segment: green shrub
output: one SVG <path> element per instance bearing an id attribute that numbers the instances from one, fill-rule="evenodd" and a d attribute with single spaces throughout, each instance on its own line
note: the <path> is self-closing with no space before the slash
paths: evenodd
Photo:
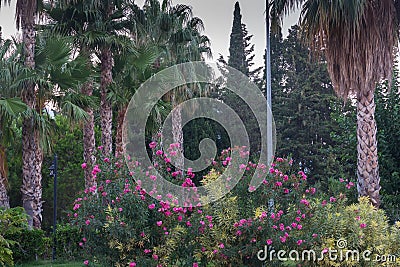
<path id="1" fill-rule="evenodd" d="M 24 211 L 24 209 L 20 207 L 15 208 L 7 209 L 0 208 L 0 265 L 5 266 L 14 264 L 13 255 L 14 257 L 12 248 L 18 244 L 16 239 L 12 238 L 21 232 L 28 227 L 27 220 L 27 216 Z"/>
<path id="2" fill-rule="evenodd" d="M 341 239 L 346 240 L 348 249 L 370 250 L 375 254 L 399 256 L 400 237 L 398 224 L 390 227 L 384 212 L 373 208 L 366 199 L 360 199 L 359 203 L 348 205 L 346 194 L 354 197 L 354 183 L 345 180 L 333 181 L 332 192 L 337 193 L 334 197 L 319 193 L 307 183 L 307 176 L 292 165 L 290 160 L 277 158 L 271 168 L 251 163 L 233 166 L 247 171 L 236 186 L 223 198 L 204 206 L 196 206 L 183 208 L 176 205 L 171 194 L 161 201 L 157 201 L 148 195 L 136 180 L 143 180 L 152 173 L 148 169 L 142 170 L 139 164 L 133 163 L 138 167 L 130 172 L 121 160 L 98 157 L 98 165 L 94 167 L 93 172 L 97 178 L 97 186 L 87 188 L 75 202 L 70 215 L 71 223 L 79 228 L 82 234 L 82 245 L 87 265 L 118 266 L 180 267 L 193 266 L 209 267 L 238 266 L 259 266 L 263 263 L 257 257 L 260 250 L 267 249 L 293 251 L 313 250 L 320 254 L 326 249 L 334 249 L 337 241 Z M 321 261 L 279 260 L 276 256 L 270 261 L 266 262 L 267 266 L 397 266 L 391 262 L 344 261 L 326 260 Z M 217 200 L 220 195 L 222 186 L 217 179 L 226 167 L 231 154 L 235 150 L 223 151 L 221 156 L 213 165 L 213 169 L 200 182 L 206 185 L 212 183 L 208 188 L 208 196 Z M 157 166 L 171 182 L 180 183 L 185 191 L 194 189 L 193 176 L 188 170 L 184 179 L 176 178 L 172 167 L 162 151 Z M 251 178 L 258 167 L 268 176 L 256 191 L 249 193 Z"/>
<path id="3" fill-rule="evenodd" d="M 16 263 L 20 263 L 42 259 L 49 257 L 51 250 L 51 243 L 50 238 L 46 237 L 45 231 L 38 229 L 32 229 L 24 228 L 20 232 L 8 235 L 9 238 L 16 241 L 11 247 L 13 254 L 14 260 Z"/>
<path id="4" fill-rule="evenodd" d="M 71 226 L 70 224 L 61 224 L 57 225 L 56 236 L 56 255 L 57 259 L 61 259 L 65 260 L 72 261 L 83 258 L 83 251 L 82 247 L 83 243 L 82 237 L 79 228 L 75 226 Z"/>

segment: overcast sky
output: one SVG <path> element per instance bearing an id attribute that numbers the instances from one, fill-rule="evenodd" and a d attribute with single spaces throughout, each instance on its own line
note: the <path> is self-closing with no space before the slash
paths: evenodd
<path id="1" fill-rule="evenodd" d="M 221 53 L 226 59 L 228 55 L 230 33 L 232 28 L 234 5 L 237 0 L 173 0 L 173 4 L 182 3 L 192 6 L 194 15 L 200 17 L 203 21 L 205 25 L 205 34 L 210 38 L 213 55 L 213 59 L 217 59 Z M 255 45 L 255 62 L 257 66 L 263 65 L 263 57 L 265 46 L 265 0 L 244 0 L 239 1 L 242 15 L 242 23 L 246 24 L 249 32 L 253 37 L 252 41 Z M 0 25 L 3 31 L 3 38 L 8 37 L 16 33 L 14 16 L 15 12 L 15 6 L 16 0 L 11 0 L 11 7 L 2 5 L 0 12 Z M 284 22 L 284 34 L 286 34 L 288 28 L 297 22 L 298 18 L 298 14 L 286 18 Z M 137 0 L 137 4 L 141 6 L 145 0 Z"/>

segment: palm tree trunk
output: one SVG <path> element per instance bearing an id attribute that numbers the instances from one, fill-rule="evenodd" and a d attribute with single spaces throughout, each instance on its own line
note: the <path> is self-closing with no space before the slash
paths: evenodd
<path id="1" fill-rule="evenodd" d="M 111 102 L 107 98 L 108 91 L 108 87 L 112 82 L 112 66 L 113 62 L 112 53 L 109 48 L 102 49 L 101 62 L 101 82 L 100 86 L 101 96 L 101 129 L 102 133 L 101 140 L 104 154 L 109 155 L 112 153 L 112 109 Z"/>
<path id="2" fill-rule="evenodd" d="M 0 207 L 3 207 L 7 209 L 10 208 L 9 199 L 7 193 L 7 180 L 5 176 L 0 172 Z"/>
<path id="3" fill-rule="evenodd" d="M 23 162 L 22 181 L 22 185 L 21 189 L 23 206 L 26 212 L 29 216 L 28 220 L 28 224 L 32 227 L 33 223 L 34 212 L 33 211 L 35 195 L 34 190 L 35 186 L 35 170 L 36 172 L 35 164 L 36 158 L 35 154 L 36 150 L 36 143 L 35 145 L 33 130 L 34 130 L 32 118 L 27 118 L 23 120 L 22 131 L 22 158 Z M 26 104 L 28 102 L 25 100 Z"/>
<path id="4" fill-rule="evenodd" d="M 379 207 L 380 203 L 380 197 L 379 193 L 380 189 L 380 183 L 378 159 L 377 144 L 377 128 L 374 113 L 375 115 L 375 107 L 374 94 L 373 90 L 369 90 L 366 94 L 362 94 L 362 92 L 358 98 L 357 107 L 357 136 L 358 142 L 357 146 L 358 158 L 357 170 L 358 180 L 358 192 L 359 196 L 368 196 L 375 207 Z"/>
<path id="5" fill-rule="evenodd" d="M 84 109 L 88 115 L 88 120 L 84 122 L 83 131 L 83 137 L 84 157 L 84 161 L 87 165 L 87 168 L 84 169 L 85 183 L 85 187 L 88 188 L 97 184 L 92 174 L 92 170 L 94 166 L 96 159 L 94 154 L 95 152 L 95 138 L 94 123 L 94 119 L 93 108 L 88 107 Z M 93 92 L 93 81 L 89 81 L 82 85 L 81 92 L 87 96 L 91 96 Z"/>
<path id="6" fill-rule="evenodd" d="M 42 172 L 43 155 L 43 151 L 40 144 L 40 135 L 38 130 L 35 130 L 34 135 L 35 136 L 36 150 L 35 155 L 36 159 L 35 170 L 34 189 L 33 212 L 34 215 L 33 220 L 33 227 L 39 229 L 41 228 L 42 216 L 42 203 L 43 205 L 42 196 Z"/>
<path id="7" fill-rule="evenodd" d="M 182 176 L 183 178 L 184 162 L 183 137 L 182 118 L 182 112 L 181 107 L 176 101 L 176 99 L 175 92 L 172 97 L 172 104 L 173 108 L 172 115 L 172 127 L 173 141 L 175 144 L 179 144 L 175 161 L 175 166 L 177 169 L 182 171 Z"/>
<path id="8" fill-rule="evenodd" d="M 21 187 L 23 207 L 29 216 L 28 221 L 28 225 L 40 228 L 41 214 L 41 188 L 39 189 L 41 181 L 38 181 L 42 176 L 36 172 L 42 167 L 35 161 L 39 158 L 36 156 L 37 150 L 37 143 L 35 139 L 36 133 L 33 118 L 26 118 L 23 120 L 22 131 L 22 158 L 23 162 L 22 183 L 22 187 Z M 21 7 L 21 24 L 24 47 L 25 59 L 25 65 L 30 68 L 35 68 L 35 63 L 34 59 L 35 51 L 35 40 L 34 17 L 34 12 L 37 10 L 29 10 L 27 2 L 24 2 Z M 34 109 L 36 100 L 35 85 L 31 83 L 26 83 L 21 97 L 28 107 Z"/>
<path id="9" fill-rule="evenodd" d="M 117 124 L 116 135 L 116 147 L 115 156 L 117 157 L 121 157 L 123 154 L 123 145 L 122 140 L 123 128 L 123 124 L 126 111 L 128 106 L 123 106 L 118 112 Z"/>
<path id="10" fill-rule="evenodd" d="M 1 155 L 0 162 L 0 207 L 9 208 L 10 208 L 8 195 L 7 194 L 7 184 L 6 170 L 5 163 L 6 159 L 5 156 L 6 156 L 5 152 L 5 148 L 1 145 L 0 146 L 0 157 Z"/>

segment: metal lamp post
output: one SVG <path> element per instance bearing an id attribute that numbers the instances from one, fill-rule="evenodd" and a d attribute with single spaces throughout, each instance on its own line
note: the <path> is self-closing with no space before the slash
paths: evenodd
<path id="1" fill-rule="evenodd" d="M 54 191 L 53 200 L 53 241 L 52 256 L 52 260 L 54 261 L 56 257 L 56 231 L 57 211 L 57 160 L 58 158 L 56 153 L 54 156 L 53 162 L 50 168 L 49 167 L 50 172 L 50 176 L 53 176 L 54 180 L 54 184 L 53 193 Z"/>
<path id="2" fill-rule="evenodd" d="M 266 86 L 267 110 L 267 131 L 266 135 L 267 143 L 267 156 L 268 164 L 272 163 L 273 153 L 273 133 L 272 128 L 273 130 L 272 117 L 272 104 L 271 81 L 271 58 L 270 35 L 270 23 L 269 4 L 269 0 L 266 0 L 266 61 L 265 65 L 266 73 Z M 268 202 L 270 212 L 273 212 L 274 208 L 274 200 L 272 197 Z"/>

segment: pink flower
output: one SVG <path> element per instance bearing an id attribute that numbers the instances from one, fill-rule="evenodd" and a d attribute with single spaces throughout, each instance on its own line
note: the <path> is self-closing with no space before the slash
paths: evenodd
<path id="1" fill-rule="evenodd" d="M 129 267 L 136 267 L 137 266 L 136 262 L 130 262 L 129 265 Z"/>
<path id="2" fill-rule="evenodd" d="M 332 197 L 330 197 L 330 202 L 336 202 L 336 198 Z"/>
<path id="3" fill-rule="evenodd" d="M 298 224 L 300 225 L 297 225 L 297 229 L 300 230 L 302 229 L 302 225 Z"/>
<path id="4" fill-rule="evenodd" d="M 366 228 L 367 225 L 365 223 L 361 223 L 360 226 L 361 229 Z"/>
<path id="5" fill-rule="evenodd" d="M 158 221 L 156 222 L 157 226 L 161 226 L 163 222 L 162 221 Z"/>
<path id="6" fill-rule="evenodd" d="M 187 221 L 186 224 L 188 227 L 192 226 L 190 221 Z"/>
<path id="7" fill-rule="evenodd" d="M 153 141 L 153 142 L 150 143 L 149 146 L 152 150 L 153 149 L 157 146 L 157 143 Z"/>
<path id="8" fill-rule="evenodd" d="M 177 218 L 178 221 L 182 221 L 183 219 L 183 218 L 180 214 Z"/>
<path id="9" fill-rule="evenodd" d="M 157 254 L 153 254 L 152 257 L 154 260 L 158 260 L 158 255 Z"/>
<path id="10" fill-rule="evenodd" d="M 298 240 L 297 243 L 298 247 L 299 246 L 303 243 L 303 240 Z"/>
<path id="11" fill-rule="evenodd" d="M 155 204 L 153 203 L 154 204 L 151 204 L 147 207 L 152 210 L 155 208 Z"/>
<path id="12" fill-rule="evenodd" d="M 151 253 L 151 250 L 149 249 L 144 249 L 144 253 L 146 254 Z"/>
<path id="13" fill-rule="evenodd" d="M 222 243 L 220 243 L 219 246 L 219 248 L 223 249 L 224 248 L 224 244 Z"/>
<path id="14" fill-rule="evenodd" d="M 87 167 L 87 163 L 82 163 L 81 165 L 82 169 L 86 169 Z"/>
<path id="15" fill-rule="evenodd" d="M 84 265 L 88 265 L 89 263 L 88 259 L 87 261 L 86 259 L 83 263 Z"/>
<path id="16" fill-rule="evenodd" d="M 285 188 L 283 190 L 284 194 L 288 194 L 289 193 L 289 189 Z"/>
<path id="17" fill-rule="evenodd" d="M 82 239 L 83 242 L 86 242 L 87 240 L 84 236 Z"/>
<path id="18" fill-rule="evenodd" d="M 104 162 L 109 163 L 110 161 L 110 159 L 106 157 L 105 159 L 104 157 Z"/>
<path id="19" fill-rule="evenodd" d="M 295 220 L 298 222 L 300 222 L 301 218 L 300 217 L 296 217 Z"/>
<path id="20" fill-rule="evenodd" d="M 159 156 L 163 154 L 163 151 L 161 150 L 157 150 L 156 152 L 156 156 L 157 155 Z"/>
<path id="21" fill-rule="evenodd" d="M 85 223 L 87 225 L 91 224 L 90 223 L 90 220 L 86 220 Z"/>
<path id="22" fill-rule="evenodd" d="M 281 236 L 279 237 L 281 242 L 284 243 L 286 242 L 286 238 L 284 235 L 283 237 Z"/>
<path id="23" fill-rule="evenodd" d="M 279 181 L 274 184 L 278 187 L 282 186 L 282 182 L 279 182 Z"/>
<path id="24" fill-rule="evenodd" d="M 79 242 L 79 246 L 82 247 L 83 247 L 83 242 Z"/>
<path id="25" fill-rule="evenodd" d="M 246 167 L 246 165 L 244 164 L 242 164 L 238 167 L 241 169 L 245 169 Z"/>
<path id="26" fill-rule="evenodd" d="M 300 203 L 305 205 L 308 206 L 309 204 L 309 202 L 305 199 L 301 199 Z"/>
<path id="27" fill-rule="evenodd" d="M 271 245 L 272 243 L 272 239 L 269 239 L 266 241 L 267 245 Z"/>
<path id="28" fill-rule="evenodd" d="M 339 180 L 341 183 L 345 181 L 344 180 L 343 178 L 339 178 Z"/>
<path id="29" fill-rule="evenodd" d="M 314 234 L 316 233 L 312 234 L 312 237 L 315 238 L 319 235 L 318 234 Z"/>
<path id="30" fill-rule="evenodd" d="M 326 200 L 323 200 L 321 204 L 322 207 L 326 206 L 327 202 Z"/>
<path id="31" fill-rule="evenodd" d="M 112 183 L 110 182 L 112 181 L 108 179 L 104 182 L 106 182 L 106 184 Z"/>
<path id="32" fill-rule="evenodd" d="M 199 266 L 198 263 L 193 263 L 193 267 L 198 267 Z"/>

